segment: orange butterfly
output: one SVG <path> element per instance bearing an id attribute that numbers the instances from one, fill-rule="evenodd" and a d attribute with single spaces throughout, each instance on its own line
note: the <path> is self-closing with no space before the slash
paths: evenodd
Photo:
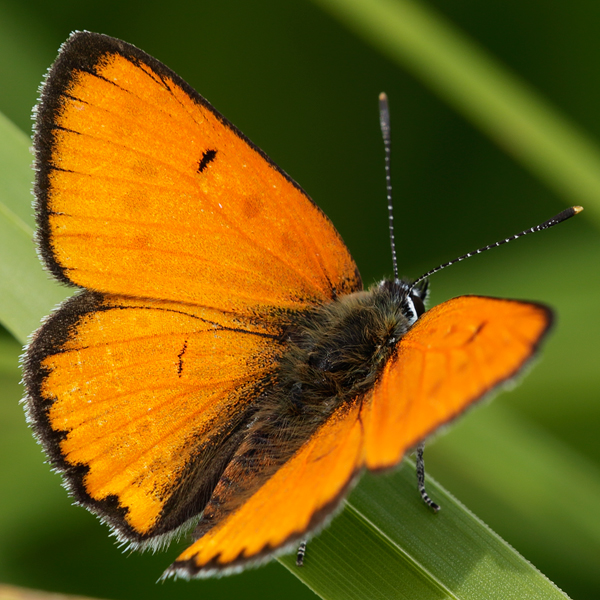
<path id="1" fill-rule="evenodd" d="M 364 292 L 357 267 L 333 225 L 302 189 L 176 74 L 137 48 L 110 37 L 85 32 L 73 34 L 64 45 L 45 82 L 37 112 L 35 140 L 38 245 L 45 264 L 57 279 L 80 290 L 46 319 L 27 349 L 25 368 L 28 420 L 75 499 L 106 522 L 120 539 L 138 548 L 162 546 L 195 524 L 194 541 L 166 572 L 187 577 L 226 572 L 272 555 L 316 530 L 336 509 L 362 469 L 378 470 L 396 465 L 407 451 L 499 384 L 514 376 L 534 353 L 551 322 L 551 310 L 539 304 L 473 296 L 458 297 L 424 312 L 426 284 L 387 279 Z"/>

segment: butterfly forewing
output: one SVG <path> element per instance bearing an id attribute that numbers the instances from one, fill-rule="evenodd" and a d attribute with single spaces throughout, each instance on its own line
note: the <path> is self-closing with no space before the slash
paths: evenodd
<path id="1" fill-rule="evenodd" d="M 254 312 L 261 307 L 297 308 L 361 288 L 356 266 L 332 224 L 300 188 L 171 70 L 132 46 L 105 36 L 81 33 L 67 41 L 44 86 L 36 126 L 38 216 L 42 253 L 51 270 L 64 281 L 99 291 L 190 303 L 241 312 Z"/>
<path id="2" fill-rule="evenodd" d="M 499 385 L 515 376 L 534 354 L 539 344 L 551 325 L 552 313 L 547 307 L 534 303 L 475 296 L 461 296 L 436 306 L 425 313 L 399 343 L 394 357 L 385 367 L 379 382 L 374 388 L 371 402 L 365 404 L 361 416 L 366 431 L 365 452 L 365 464 L 372 469 L 386 468 L 397 464 L 407 450 L 413 447 L 440 426 L 452 420 L 469 406 Z"/>

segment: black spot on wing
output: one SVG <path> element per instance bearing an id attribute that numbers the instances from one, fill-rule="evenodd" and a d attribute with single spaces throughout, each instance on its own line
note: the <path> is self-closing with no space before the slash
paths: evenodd
<path id="1" fill-rule="evenodd" d="M 184 344 L 182 349 L 178 355 L 178 376 L 181 377 L 183 369 L 183 355 L 185 354 L 187 347 L 187 339 L 184 343 Z"/>
<path id="2" fill-rule="evenodd" d="M 198 170 L 199 173 L 202 173 L 207 167 L 216 157 L 217 151 L 213 149 L 210 149 L 205 151 L 199 163 Z"/>

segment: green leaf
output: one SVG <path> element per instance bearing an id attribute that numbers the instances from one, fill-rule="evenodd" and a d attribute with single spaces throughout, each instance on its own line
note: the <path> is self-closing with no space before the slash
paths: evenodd
<path id="1" fill-rule="evenodd" d="M 300 569 L 294 566 L 293 557 L 281 559 L 286 566 L 324 599 L 453 598 L 465 600 L 518 598 L 565 599 L 565 595 L 438 484 L 429 477 L 428 492 L 443 508 L 435 516 L 421 501 L 417 491 L 414 464 L 406 459 L 401 468 L 390 475 L 366 475 L 350 497 L 342 515 L 316 539 L 308 544 L 305 566 Z"/>
<path id="2" fill-rule="evenodd" d="M 558 440 L 500 401 L 474 413 L 457 425 L 457 435 L 444 437 L 433 445 L 430 455 L 435 458 L 435 472 L 446 477 L 476 479 L 478 486 L 489 502 L 505 507 L 506 512 L 513 517 L 513 528 L 528 532 L 526 536 L 544 544 L 550 555 L 583 578 L 593 576 L 597 571 L 600 543 L 600 515 L 597 510 L 600 499 L 600 472 L 593 462 Z M 548 532 L 548 521 L 554 524 L 552 531 Z M 516 531 L 512 537 L 517 540 L 520 535 Z"/>
<path id="3" fill-rule="evenodd" d="M 29 335 L 38 326 L 41 318 L 47 314 L 51 308 L 68 295 L 68 291 L 51 280 L 41 267 L 33 243 L 33 218 L 31 206 L 31 189 L 33 178 L 29 148 L 29 139 L 0 113 L 0 298 L 0 321 L 23 343 Z"/>

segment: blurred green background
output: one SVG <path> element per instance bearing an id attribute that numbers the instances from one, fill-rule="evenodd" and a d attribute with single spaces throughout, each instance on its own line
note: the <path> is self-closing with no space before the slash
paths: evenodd
<path id="1" fill-rule="evenodd" d="M 28 135 L 38 85 L 70 31 L 85 29 L 105 33 L 135 44 L 173 68 L 300 183 L 331 218 L 354 255 L 366 285 L 391 272 L 377 97 L 385 89 L 391 102 L 397 238 L 401 274 L 414 277 L 441 262 L 545 220 L 568 205 L 585 201 L 558 195 L 460 115 L 424 83 L 315 4 L 300 0 L 127 2 L 0 0 L 0 110 Z M 556 228 L 462 263 L 435 276 L 431 282 L 433 304 L 466 292 L 543 301 L 557 309 L 558 322 L 538 364 L 519 387 L 472 413 L 431 445 L 426 454 L 428 471 L 571 597 L 581 599 L 600 598 L 600 443 L 599 426 L 600 240 L 592 210 Z M 20 406 L 19 344 L 4 330 L 0 342 L 0 581 L 24 586 L 114 599 L 147 598 L 303 598 L 316 597 L 278 563 L 219 581 L 153 583 L 179 549 L 155 555 L 122 554 L 95 518 L 71 504 L 29 433 Z M 593 139 L 600 140 L 600 4 L 586 0 L 557 3 L 509 0 L 431 0 L 426 3 L 477 42 Z"/>

